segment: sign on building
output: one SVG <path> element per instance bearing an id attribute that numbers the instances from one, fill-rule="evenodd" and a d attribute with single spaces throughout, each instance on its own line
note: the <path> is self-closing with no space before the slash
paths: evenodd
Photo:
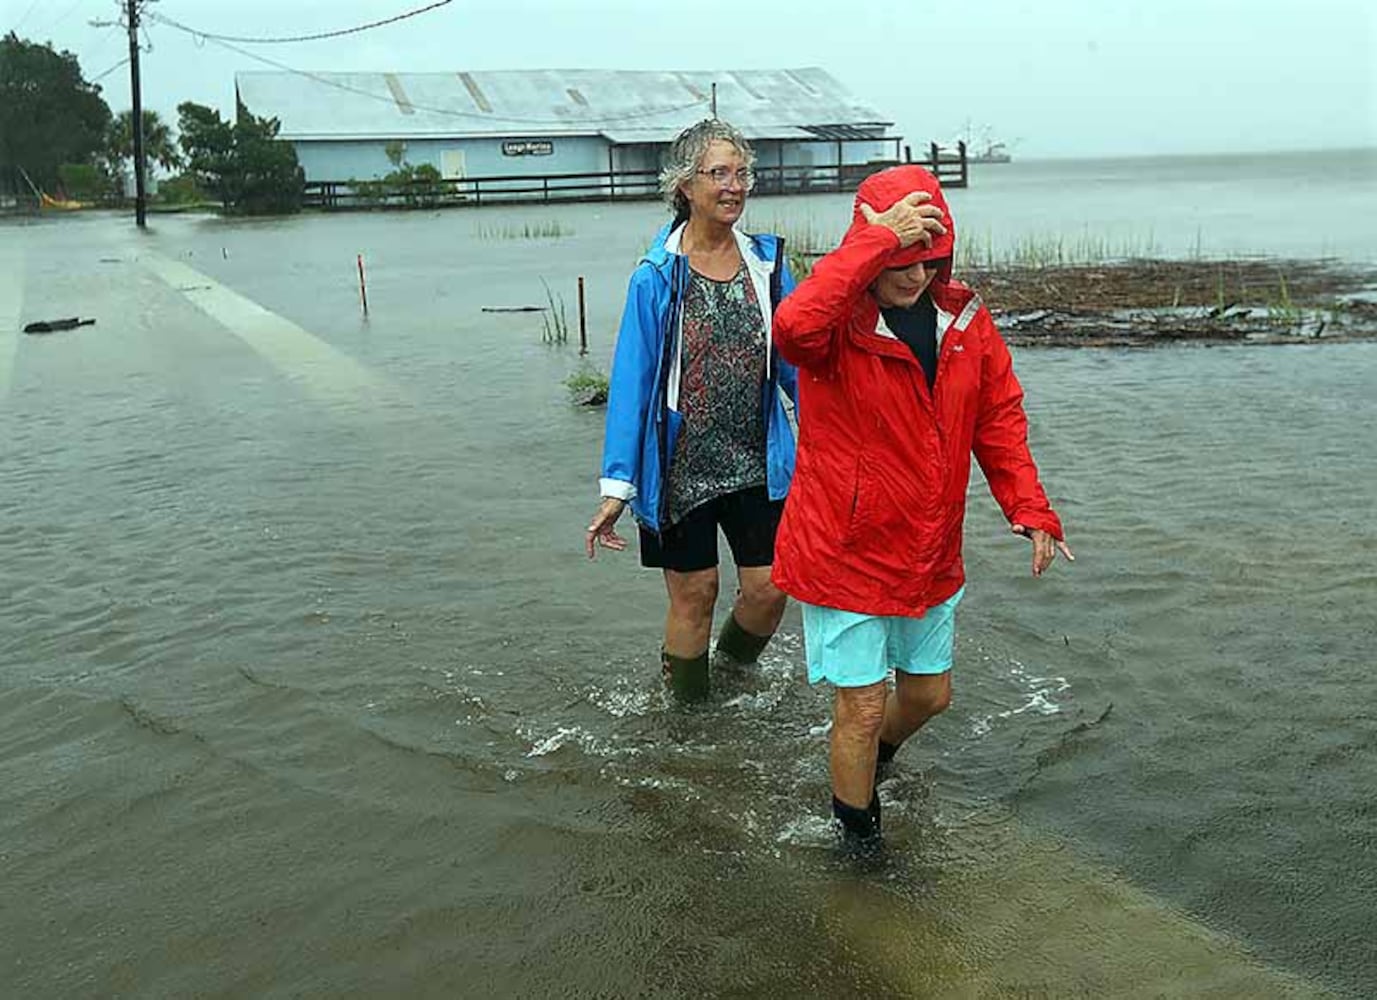
<path id="1" fill-rule="evenodd" d="M 502 143 L 502 151 L 504 156 L 547 156 L 553 154 L 553 142 L 549 140 L 509 140 Z"/>

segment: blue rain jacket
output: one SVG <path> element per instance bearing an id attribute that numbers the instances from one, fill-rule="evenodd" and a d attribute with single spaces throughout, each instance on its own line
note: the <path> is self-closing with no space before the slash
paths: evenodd
<path id="1" fill-rule="evenodd" d="M 601 495 L 626 500 L 640 525 L 657 533 L 663 529 L 669 464 L 683 419 L 677 408 L 682 355 L 682 304 L 690 277 L 687 257 L 678 251 L 684 225 L 662 227 L 631 277 L 612 365 L 600 484 Z M 768 360 L 761 401 L 765 421 L 767 448 L 767 482 L 770 499 L 784 499 L 794 472 L 795 442 L 780 390 L 793 402 L 797 397 L 797 369 L 777 355 L 770 333 L 775 307 L 795 286 L 783 254 L 783 239 L 773 235 L 750 235 L 734 231 L 762 308 Z"/>

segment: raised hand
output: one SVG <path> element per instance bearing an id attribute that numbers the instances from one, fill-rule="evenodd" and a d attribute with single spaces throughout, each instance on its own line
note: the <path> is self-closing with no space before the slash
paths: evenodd
<path id="1" fill-rule="evenodd" d="M 878 212 L 866 202 L 859 205 L 863 216 L 870 224 L 880 225 L 890 229 L 899 237 L 901 247 L 905 248 L 920 242 L 926 247 L 931 247 L 934 236 L 945 234 L 947 230 L 942 223 L 942 210 L 936 206 L 930 204 L 931 194 L 921 191 L 915 191 L 904 197 L 883 212 Z"/>

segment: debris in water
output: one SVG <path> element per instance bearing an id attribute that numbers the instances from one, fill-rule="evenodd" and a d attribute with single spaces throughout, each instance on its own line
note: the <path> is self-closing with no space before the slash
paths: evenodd
<path id="1" fill-rule="evenodd" d="M 47 321 L 38 321 L 27 324 L 23 329 L 24 334 L 40 334 L 68 330 L 83 326 L 94 325 L 96 321 L 92 319 L 80 319 L 76 317 Z"/>

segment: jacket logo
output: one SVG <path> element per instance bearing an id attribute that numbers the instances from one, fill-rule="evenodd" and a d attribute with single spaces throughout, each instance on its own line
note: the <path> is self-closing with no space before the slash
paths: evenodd
<path id="1" fill-rule="evenodd" d="M 957 345 L 953 345 L 952 350 L 953 353 L 960 352 L 964 351 L 964 345 L 958 344 Z"/>

